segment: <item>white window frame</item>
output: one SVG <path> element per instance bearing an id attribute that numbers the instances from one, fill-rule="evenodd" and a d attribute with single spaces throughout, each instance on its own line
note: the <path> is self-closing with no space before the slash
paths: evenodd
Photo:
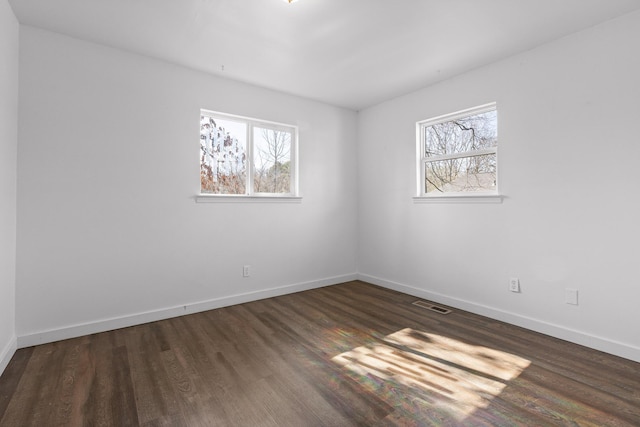
<path id="1" fill-rule="evenodd" d="M 445 202 L 449 201 L 460 202 L 471 202 L 490 203 L 495 202 L 500 203 L 503 199 L 498 190 L 498 147 L 478 150 L 472 150 L 456 153 L 427 157 L 426 152 L 425 129 L 431 126 L 461 118 L 491 111 L 497 111 L 497 102 L 490 103 L 444 115 L 416 122 L 417 175 L 417 196 L 413 198 L 415 202 Z M 478 156 L 492 154 L 496 156 L 496 185 L 494 190 L 487 191 L 469 192 L 426 193 L 425 189 L 425 174 L 426 164 L 430 162 Z"/>
<path id="2" fill-rule="evenodd" d="M 239 201 L 279 201 L 288 202 L 300 200 L 298 184 L 298 127 L 293 125 L 219 112 L 205 109 L 200 109 L 200 116 L 204 116 L 222 120 L 234 121 L 246 124 L 246 145 L 247 158 L 246 173 L 245 194 L 228 194 L 202 193 L 201 183 L 199 193 L 196 197 L 196 202 Z M 254 185 L 255 170 L 254 165 L 254 154 L 253 131 L 255 127 L 290 132 L 291 136 L 290 157 L 290 193 L 277 193 L 255 192 Z"/>

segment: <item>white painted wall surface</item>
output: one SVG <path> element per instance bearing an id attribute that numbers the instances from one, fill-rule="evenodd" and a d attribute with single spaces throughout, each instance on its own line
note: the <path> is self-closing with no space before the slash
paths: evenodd
<path id="1" fill-rule="evenodd" d="M 640 199 L 638 195 L 640 144 L 638 126 L 640 115 L 640 57 L 637 53 L 640 36 L 640 13 L 634 13 L 509 59 L 362 111 L 359 116 L 359 270 L 362 278 L 417 295 L 501 319 L 640 361 L 640 311 L 637 306 L 640 299 Z M 499 187 L 506 198 L 502 204 L 413 204 L 412 199 L 416 192 L 415 163 L 415 121 L 491 102 L 497 101 L 499 118 Z M 579 289 L 579 306 L 567 305 L 564 300 L 565 287 Z M 508 293 L 508 277 L 520 277 L 522 294 Z"/>
<path id="2" fill-rule="evenodd" d="M 18 105 L 18 73 L 19 33 L 18 24 L 11 8 L 6 0 L 0 0 L 0 190 L 0 375 L 16 350 L 15 318 L 15 305 L 16 217 L 16 185 Z"/>
<path id="3" fill-rule="evenodd" d="M 356 113 L 232 81 L 22 25 L 20 49 L 20 97 L 18 185 L 17 332 L 22 346 L 307 288 L 355 278 L 356 266 Z M 194 203 L 199 190 L 199 108 L 298 125 L 301 203 Z M 244 263 L 252 266 L 250 278 L 241 277 Z"/>

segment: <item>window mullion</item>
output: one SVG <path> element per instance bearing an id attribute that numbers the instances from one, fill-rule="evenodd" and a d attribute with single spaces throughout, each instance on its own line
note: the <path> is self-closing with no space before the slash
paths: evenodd
<path id="1" fill-rule="evenodd" d="M 426 175 L 425 171 L 426 163 L 425 159 L 426 147 L 426 126 L 418 126 L 419 128 L 418 132 L 419 132 L 420 143 L 418 157 L 422 159 L 419 165 L 419 179 L 417 184 L 418 186 L 418 194 L 425 195 L 425 185 Z"/>
<path id="2" fill-rule="evenodd" d="M 289 180 L 289 188 L 291 194 L 298 194 L 298 189 L 296 188 L 297 176 L 298 172 L 297 167 L 297 153 L 296 149 L 297 145 L 297 139 L 298 137 L 297 132 L 292 132 L 291 139 L 290 153 L 289 166 L 290 173 Z"/>
<path id="3" fill-rule="evenodd" d="M 429 162 L 447 160 L 462 158 L 480 156 L 490 154 L 496 154 L 498 150 L 494 147 L 492 148 L 469 151 L 458 153 L 454 153 L 450 154 L 433 156 L 429 157 L 423 157 L 423 162 Z"/>
<path id="4" fill-rule="evenodd" d="M 254 155 L 253 150 L 254 150 L 253 137 L 253 123 L 249 122 L 247 124 L 247 137 L 246 135 L 247 146 L 246 153 L 248 153 L 245 163 L 246 171 L 246 183 L 247 195 L 252 196 L 254 193 L 254 181 L 253 177 L 254 173 L 253 160 Z"/>

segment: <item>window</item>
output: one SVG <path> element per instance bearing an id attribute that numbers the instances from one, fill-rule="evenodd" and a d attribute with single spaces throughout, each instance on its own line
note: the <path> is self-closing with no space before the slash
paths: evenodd
<path id="1" fill-rule="evenodd" d="M 201 172 L 201 195 L 280 196 L 293 197 L 297 195 L 296 164 L 297 128 L 292 126 L 201 110 L 200 137 Z"/>
<path id="2" fill-rule="evenodd" d="M 466 195 L 497 194 L 497 112 L 495 102 L 471 109 L 423 121 L 417 123 L 419 159 L 419 196 Z"/>

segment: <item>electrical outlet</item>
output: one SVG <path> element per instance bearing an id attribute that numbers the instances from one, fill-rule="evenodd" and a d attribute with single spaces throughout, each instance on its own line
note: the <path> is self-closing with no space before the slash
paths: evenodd
<path id="1" fill-rule="evenodd" d="M 243 268 L 243 277 L 250 277 L 250 265 L 244 265 Z"/>
<path id="2" fill-rule="evenodd" d="M 520 293 L 520 286 L 519 279 L 517 278 L 510 278 L 509 283 L 509 290 L 512 292 Z"/>
<path id="3" fill-rule="evenodd" d="M 574 305 L 578 305 L 578 290 L 576 289 L 566 288 L 565 291 L 565 302 L 568 304 Z"/>

